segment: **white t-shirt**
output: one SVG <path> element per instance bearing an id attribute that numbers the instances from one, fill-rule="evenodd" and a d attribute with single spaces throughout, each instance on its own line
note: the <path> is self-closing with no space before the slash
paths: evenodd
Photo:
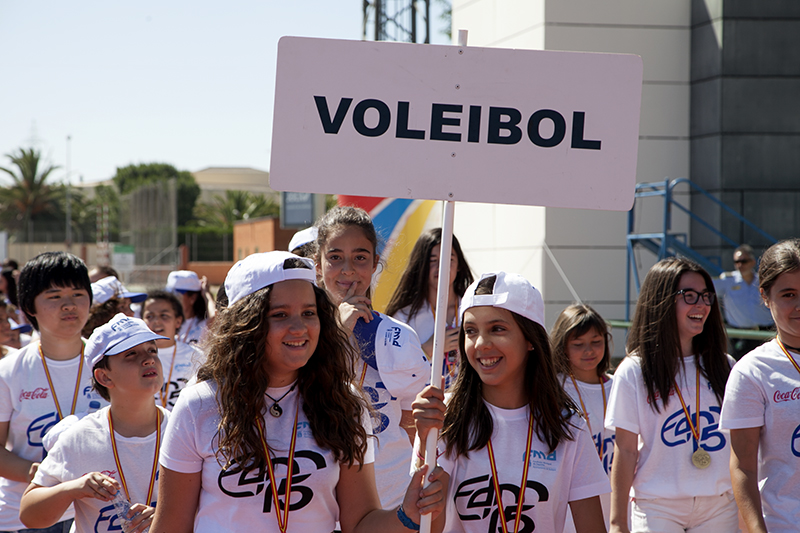
<path id="1" fill-rule="evenodd" d="M 204 354 L 194 346 L 180 341 L 176 341 L 172 347 L 158 349 L 159 358 L 162 364 L 162 372 L 166 388 L 155 395 L 156 403 L 172 410 L 180 393 L 194 375 L 202 362 Z M 166 394 L 166 405 L 163 404 L 164 396 Z"/>
<path id="2" fill-rule="evenodd" d="M 200 320 L 196 317 L 193 317 L 184 321 L 180 328 L 177 336 L 180 341 L 189 344 L 195 345 L 200 343 L 204 338 L 208 328 L 207 323 L 207 319 Z"/>
<path id="3" fill-rule="evenodd" d="M 416 332 L 422 345 L 433 337 L 435 328 L 435 316 L 427 300 L 413 317 L 409 319 L 410 306 L 407 306 L 397 311 L 393 318 L 410 326 Z M 447 360 L 443 369 L 443 373 L 445 376 L 445 389 L 448 389 L 453 382 L 454 384 L 457 373 L 457 367 L 459 360 L 458 352 L 454 351 L 446 354 Z M 455 327 L 455 324 L 448 324 L 447 327 Z M 460 298 L 458 301 L 460 305 Z"/>
<path id="4" fill-rule="evenodd" d="M 606 473 L 609 477 L 614 454 L 615 431 L 604 427 L 604 414 L 612 386 L 613 378 L 609 378 L 604 384 L 591 384 L 582 382 L 576 379 L 575 384 L 569 376 L 560 375 L 559 379 L 563 384 L 565 390 L 578 407 L 582 409 L 581 398 L 588 414 L 588 424 L 587 428 L 590 432 L 598 453 L 597 455 Z M 610 494 L 604 494 L 600 497 L 607 529 L 610 521 Z M 575 531 L 571 513 L 568 513 L 565 533 L 569 531 Z M 575 387 L 576 382 L 580 391 L 580 397 Z M 604 400 L 603 391 L 605 391 L 605 403 Z"/>
<path id="5" fill-rule="evenodd" d="M 39 342 L 31 344 L 12 355 L 0 360 L 0 421 L 9 422 L 9 431 L 6 448 L 18 456 L 29 461 L 41 462 L 45 455 L 42 440 L 47 431 L 58 422 L 59 417 L 38 350 Z M 76 354 L 74 358 L 64 361 L 47 360 L 47 364 L 60 405 L 63 416 L 69 416 L 79 368 L 83 366 L 75 412 L 80 413 L 88 410 L 90 401 L 97 400 L 103 405 L 108 405 L 91 387 L 91 370 L 85 366 L 83 357 Z M 20 498 L 29 484 L 0 478 L 0 532 L 24 528 L 18 517 Z M 72 518 L 72 508 L 61 520 Z"/>
<path id="6" fill-rule="evenodd" d="M 365 368 L 363 388 L 377 413 L 373 421 L 373 432 L 378 438 L 375 460 L 376 483 L 383 508 L 388 509 L 400 506 L 408 485 L 407 474 L 412 447 L 405 429 L 400 428 L 401 410 L 410 410 L 415 397 L 429 383 L 431 370 L 430 364 L 421 348 L 417 335 L 409 326 L 383 314 L 373 313 L 374 319 L 368 323 L 359 319 L 354 330 L 362 358 L 361 366 L 356 368 L 356 375 L 359 380 Z"/>
<path id="7" fill-rule="evenodd" d="M 100 472 L 121 482 L 114 457 L 110 438 L 107 413 L 110 408 L 106 407 L 85 417 L 71 426 L 60 437 L 37 471 L 33 483 L 46 487 L 51 487 L 67 481 L 75 480 L 90 472 Z M 115 434 L 118 453 L 132 503 L 145 503 L 150 481 L 157 434 L 154 427 L 152 433 L 145 437 L 125 437 Z M 93 498 L 83 498 L 74 501 L 76 532 L 81 533 L 121 532 L 113 503 Z M 162 414 L 162 437 L 166 428 L 169 412 L 159 407 Z M 155 506 L 158 492 L 158 483 L 156 479 L 152 499 L 147 505 Z"/>
<path id="8" fill-rule="evenodd" d="M 563 530 L 569 502 L 610 492 L 610 483 L 600 463 L 585 422 L 577 414 L 570 419 L 576 426 L 570 428 L 575 440 L 563 440 L 551 454 L 547 445 L 538 439 L 534 430 L 531 448 L 527 454 L 525 448 L 528 425 L 529 408 L 501 409 L 486 403 L 493 418 L 492 444 L 502 493 L 502 500 L 509 531 L 513 526 L 525 456 L 530 460 L 523 506 L 523 516 L 520 523 L 520 532 L 559 533 Z M 470 452 L 468 457 L 460 456 L 453 458 L 443 455 L 438 458 L 439 465 L 450 474 L 445 532 L 483 533 L 501 531 L 497 500 L 493 483 L 487 446 L 480 450 Z M 445 445 L 440 441 L 440 453 Z"/>
<path id="9" fill-rule="evenodd" d="M 703 496 L 717 496 L 732 490 L 729 469 L 730 450 L 729 431 L 719 428 L 720 406 L 707 379 L 700 374 L 700 445 L 710 454 L 711 462 L 708 468 L 699 471 L 692 463 L 691 458 L 697 447 L 678 396 L 673 388 L 666 409 L 657 397 L 660 413 L 651 408 L 642 376 L 640 357 L 628 355 L 615 372 L 604 426 L 613 429 L 620 428 L 638 435 L 639 454 L 630 495 L 640 499 L 664 498 L 673 499 Z M 692 418 L 696 418 L 696 369 L 694 356 L 684 357 L 685 372 L 679 369 L 676 381 Z"/>
<path id="10" fill-rule="evenodd" d="M 264 472 L 238 473 L 234 468 L 223 470 L 215 453 L 217 449 L 217 431 L 220 417 L 216 401 L 216 384 L 206 381 L 185 388 L 173 410 L 164 440 L 160 461 L 163 466 L 179 473 L 201 473 L 201 492 L 193 530 L 197 533 L 217 533 L 223 531 L 257 531 L 269 533 L 279 532 L 268 475 Z M 340 514 L 336 496 L 336 486 L 339 480 L 340 468 L 331 451 L 319 448 L 313 436 L 302 406 L 299 411 L 289 518 L 289 531 L 333 531 Z M 264 416 L 267 442 L 271 450 L 276 450 L 273 459 L 281 506 L 285 500 L 285 483 L 289 450 L 299 393 L 296 389 L 281 400 L 282 417 Z M 267 388 L 267 394 L 278 399 L 291 388 Z M 374 462 L 372 438 L 363 464 Z"/>
<path id="11" fill-rule="evenodd" d="M 778 345 L 773 339 L 747 354 L 735 365 L 728 380 L 722 412 L 721 426 L 727 429 L 762 428 L 760 436 L 758 474 L 763 512 L 768 531 L 796 531 L 800 522 L 800 437 L 800 375 Z M 790 351 L 796 362 L 800 363 L 800 355 Z"/>

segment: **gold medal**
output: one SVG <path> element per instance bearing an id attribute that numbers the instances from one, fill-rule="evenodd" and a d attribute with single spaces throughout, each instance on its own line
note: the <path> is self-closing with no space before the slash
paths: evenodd
<path id="1" fill-rule="evenodd" d="M 699 469 L 705 469 L 709 467 L 711 462 L 711 456 L 707 451 L 702 448 L 698 448 L 692 455 L 692 462 L 695 467 Z"/>

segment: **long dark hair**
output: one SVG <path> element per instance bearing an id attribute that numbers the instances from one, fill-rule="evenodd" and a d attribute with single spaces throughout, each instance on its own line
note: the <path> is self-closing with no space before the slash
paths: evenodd
<path id="1" fill-rule="evenodd" d="M 265 411 L 265 393 L 269 383 L 269 372 L 264 362 L 266 355 L 271 285 L 247 296 L 221 311 L 216 318 L 209 339 L 207 360 L 198 371 L 198 381 L 214 380 L 218 387 L 216 398 L 221 418 L 218 428 L 218 460 L 227 465 L 235 462 L 245 471 L 264 469 L 267 461 L 254 423 Z M 314 287 L 320 330 L 318 345 L 308 362 L 299 372 L 298 389 L 313 436 L 320 447 L 332 451 L 337 461 L 351 465 L 363 462 L 368 436 L 361 423 L 362 412 L 369 409 L 367 401 L 351 388 L 357 356 L 348 340 L 348 336 L 338 325 L 337 312 L 324 290 Z"/>
<path id="2" fill-rule="evenodd" d="M 433 228 L 422 234 L 413 247 L 408 264 L 387 306 L 385 314 L 392 316 L 405 307 L 410 306 L 408 315 L 409 321 L 416 315 L 426 302 L 429 291 L 429 272 L 432 252 L 434 247 L 441 244 L 442 228 Z M 459 243 L 458 239 L 453 235 L 452 248 L 456 255 L 458 266 L 452 290 L 459 298 L 463 296 L 468 286 L 473 282 L 474 278 Z"/>
<path id="3" fill-rule="evenodd" d="M 538 437 L 547 444 L 551 452 L 564 440 L 573 440 L 569 419 L 578 409 L 559 383 L 556 368 L 551 355 L 547 332 L 541 325 L 516 313 L 510 312 L 525 338 L 534 348 L 529 351 L 525 368 L 525 382 L 528 388 L 527 393 L 531 415 L 534 419 L 534 429 Z M 469 452 L 481 449 L 486 446 L 493 431 L 493 423 L 491 414 L 483 399 L 482 392 L 482 383 L 479 376 L 466 357 L 465 340 L 465 331 L 462 324 L 459 336 L 460 370 L 455 382 L 451 389 L 452 397 L 447 407 L 441 436 L 445 443 L 447 453 L 468 456 Z M 475 294 L 491 294 L 497 276 L 490 276 L 480 281 Z"/>
<path id="4" fill-rule="evenodd" d="M 361 229 L 373 247 L 373 257 L 378 255 L 378 235 L 369 214 L 361 208 L 350 206 L 337 206 L 330 210 L 315 223 L 318 230 L 318 234 L 315 244 L 314 259 L 317 265 L 321 265 L 322 258 L 321 251 L 339 227 L 355 226 Z M 371 286 L 367 289 L 366 297 L 371 298 Z M 324 287 L 324 281 L 320 280 L 319 281 Z"/>
<path id="5" fill-rule="evenodd" d="M 14 270 L 11 268 L 3 268 L 0 274 L 5 279 L 7 286 L 5 297 L 15 308 L 20 306 L 19 305 L 16 280 L 14 276 Z"/>
<path id="6" fill-rule="evenodd" d="M 702 276 L 708 291 L 714 292 L 713 282 L 709 274 L 698 264 L 688 259 L 673 257 L 661 261 L 654 265 L 647 274 L 641 288 L 635 314 L 629 331 L 626 349 L 628 354 L 640 356 L 643 380 L 648 392 L 648 400 L 652 408 L 659 412 L 658 398 L 666 408 L 679 367 L 683 364 L 676 312 L 676 299 L 682 274 L 693 272 Z M 697 356 L 696 365 L 709 382 L 720 405 L 723 399 L 725 387 L 730 371 L 730 365 L 726 355 L 727 339 L 718 302 L 715 298 L 702 332 L 692 339 L 694 352 Z"/>
<path id="7" fill-rule="evenodd" d="M 582 304 L 572 304 L 562 311 L 552 329 L 550 338 L 553 357 L 559 371 L 566 375 L 572 374 L 567 347 L 569 342 L 578 337 L 582 336 L 591 330 L 595 331 L 604 338 L 604 354 L 596 369 L 597 375 L 601 376 L 609 371 L 611 354 L 611 335 L 607 324 L 598 312 L 588 305 Z"/>

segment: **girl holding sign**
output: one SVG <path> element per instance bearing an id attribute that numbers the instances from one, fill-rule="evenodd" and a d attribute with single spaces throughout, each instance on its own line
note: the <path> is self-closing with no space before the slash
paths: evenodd
<path id="1" fill-rule="evenodd" d="M 364 532 L 401 533 L 408 524 L 419 524 L 421 514 L 441 511 L 444 484 L 437 480 L 442 470 L 431 472 L 431 486 L 421 490 L 422 471 L 413 476 L 399 508 L 383 511 L 375 488 L 372 439 L 366 427 L 368 404 L 352 386 L 357 357 L 337 319 L 335 307 L 317 286 L 313 260 L 278 251 L 251 255 L 235 264 L 224 281 L 228 305 L 216 318 L 206 361 L 198 372 L 198 383 L 183 389 L 172 412 L 162 446 L 158 504 L 151 533 L 262 531 L 270 533 L 333 531 L 338 520 L 343 533 Z"/>
<path id="2" fill-rule="evenodd" d="M 611 350 L 610 346 L 611 338 L 606 321 L 591 307 L 584 304 L 573 304 L 564 309 L 557 319 L 551 332 L 551 345 L 554 359 L 562 373 L 559 377 L 563 387 L 583 413 L 597 450 L 598 456 L 607 475 L 610 473 L 614 447 L 614 430 L 604 428 L 604 420 L 613 379 L 608 373 L 610 366 Z M 610 495 L 602 494 L 601 501 L 607 525 L 610 511 Z M 575 529 L 567 528 L 567 532 Z"/>
<path id="3" fill-rule="evenodd" d="M 628 532 L 628 500 L 632 495 L 631 530 L 638 532 L 674 532 L 693 531 L 738 532 L 737 508 L 733 496 L 728 465 L 730 456 L 729 433 L 718 428 L 720 411 L 726 383 L 734 360 L 725 354 L 726 337 L 711 277 L 698 264 L 683 258 L 668 258 L 651 267 L 642 285 L 627 344 L 627 356 L 616 370 L 604 425 L 615 430 L 614 464 L 612 470 L 611 532 Z"/>
<path id="4" fill-rule="evenodd" d="M 447 403 L 441 390 L 433 385 L 420 393 L 413 406 L 418 437 L 415 446 L 419 466 L 430 428 L 441 429 L 438 463 L 450 476 L 444 531 L 475 533 L 496 532 L 562 531 L 569 503 L 577 530 L 581 533 L 605 531 L 599 495 L 608 492 L 610 487 L 583 419 L 559 383 L 544 324 L 544 309 L 541 294 L 521 276 L 503 272 L 487 273 L 469 287 L 462 300 L 460 311 L 462 322 L 459 339 L 461 366 Z"/>
<path id="5" fill-rule="evenodd" d="M 777 337 L 746 355 L 733 367 L 727 386 L 720 424 L 731 432 L 731 472 L 734 493 L 743 517 L 750 532 L 783 532 L 796 531 L 800 520 L 800 500 L 796 497 L 800 486 L 800 428 L 798 415 L 797 394 L 800 387 L 800 282 L 800 239 L 777 242 L 762 255 L 758 276 L 761 295 L 776 324 Z"/>
<path id="6" fill-rule="evenodd" d="M 375 413 L 373 417 L 373 432 L 379 438 L 375 456 L 375 469 L 379 494 L 384 509 L 398 506 L 405 494 L 409 459 L 413 437 L 413 420 L 410 409 L 415 396 L 428 382 L 431 370 L 416 333 L 407 325 L 372 310 L 370 296 L 371 280 L 380 260 L 377 254 L 377 234 L 368 214 L 363 209 L 339 206 L 331 210 L 317 222 L 317 273 L 330 298 L 338 307 L 339 317 L 346 330 L 352 333 L 351 342 L 358 346 L 361 358 L 356 367 L 356 380 L 370 399 Z"/>

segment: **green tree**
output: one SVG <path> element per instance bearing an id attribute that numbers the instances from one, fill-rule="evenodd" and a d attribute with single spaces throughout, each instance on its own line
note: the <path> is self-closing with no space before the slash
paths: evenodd
<path id="1" fill-rule="evenodd" d="M 279 216 L 279 205 L 273 200 L 262 194 L 256 194 L 246 191 L 227 190 L 224 196 L 215 195 L 211 203 L 201 203 L 196 206 L 194 214 L 196 219 L 196 224 L 201 227 L 209 227 L 232 232 L 235 221 L 266 216 Z"/>
<path id="2" fill-rule="evenodd" d="M 160 163 L 132 165 L 125 167 L 118 167 L 113 181 L 121 195 L 131 192 L 140 186 L 160 181 L 166 181 L 174 177 L 177 181 L 177 222 L 179 227 L 188 225 L 192 219 L 196 201 L 200 194 L 200 189 L 191 173 L 187 171 L 179 171 L 172 165 Z"/>
<path id="3" fill-rule="evenodd" d="M 64 185 L 50 183 L 51 174 L 59 167 L 45 164 L 42 160 L 40 151 L 33 148 L 28 149 L 20 148 L 17 153 L 5 154 L 13 166 L 12 168 L 0 167 L 3 172 L 11 179 L 11 185 L 0 189 L 0 220 L 10 230 L 29 231 L 33 222 L 39 220 L 51 220 L 61 213 L 65 195 Z"/>

